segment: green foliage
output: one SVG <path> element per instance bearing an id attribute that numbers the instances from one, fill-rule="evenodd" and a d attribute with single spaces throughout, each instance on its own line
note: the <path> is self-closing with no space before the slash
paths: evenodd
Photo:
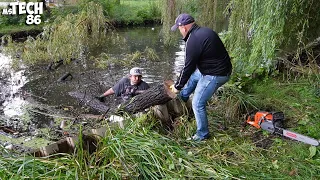
<path id="1" fill-rule="evenodd" d="M 230 53 L 234 60 L 235 72 L 241 74 L 250 74 L 254 73 L 261 74 L 265 72 L 268 72 L 273 69 L 275 62 L 275 58 L 279 53 L 279 49 L 294 48 L 301 47 L 302 44 L 311 40 L 320 31 L 314 25 L 320 22 L 318 8 L 319 10 L 320 4 L 313 1 L 298 0 L 274 1 L 263 1 L 255 0 L 249 1 L 239 0 L 235 0 L 230 2 L 231 13 L 229 29 L 225 41 Z M 312 22 L 312 27 L 308 25 L 311 20 Z"/>
<path id="2" fill-rule="evenodd" d="M 217 32 L 219 32 L 222 30 L 226 30 L 224 25 L 227 20 L 227 15 L 224 14 L 225 9 L 226 9 L 229 2 L 230 1 L 214 0 L 199 0 L 198 3 L 198 9 L 199 9 L 196 15 L 196 20 L 199 25 L 211 28 Z"/>
<path id="3" fill-rule="evenodd" d="M 164 38 L 164 44 L 167 45 L 172 45 L 174 42 L 175 44 L 174 35 L 170 29 L 175 20 L 176 16 L 177 16 L 176 7 L 177 6 L 175 2 L 175 0 L 165 0 L 162 6 L 161 13 L 162 11 L 162 25 L 163 23 L 162 31 L 162 35 Z"/>
<path id="4" fill-rule="evenodd" d="M 88 7 L 88 3 L 99 4 L 101 7 L 103 11 L 103 15 L 107 17 L 110 15 L 110 12 L 113 7 L 115 2 L 113 1 L 115 0 L 80 0 L 78 4 L 77 5 L 79 9 L 84 9 Z"/>
<path id="5" fill-rule="evenodd" d="M 199 5 L 201 3 L 197 0 L 176 0 L 176 2 L 178 5 L 177 11 L 177 15 L 181 13 L 186 13 L 194 15 L 194 14 L 199 13 Z"/>
<path id="6" fill-rule="evenodd" d="M 147 47 L 146 47 L 144 51 L 144 55 L 145 54 L 147 59 L 153 61 L 160 60 L 160 59 L 155 50 L 151 48 Z"/>
<path id="7" fill-rule="evenodd" d="M 49 19 L 51 23 L 52 22 L 56 19 L 54 18 L 61 17 L 65 17 L 70 14 L 75 14 L 79 12 L 80 8 L 76 6 L 58 6 L 60 7 L 52 8 L 50 10 L 50 15 Z"/>
<path id="8" fill-rule="evenodd" d="M 9 42 L 9 46 L 5 48 L 7 53 L 10 53 L 12 57 L 16 57 L 16 54 L 21 54 L 21 57 L 26 64 L 34 64 L 45 61 L 50 61 L 55 62 L 61 59 L 65 60 L 69 60 L 73 58 L 78 58 L 85 55 L 88 47 L 96 45 L 102 40 L 105 35 L 108 28 L 101 6 L 90 1 L 82 11 L 77 14 L 69 14 L 65 17 L 57 17 L 53 23 L 45 27 L 43 32 L 35 38 L 29 37 L 22 45 L 14 42 Z"/>
<path id="9" fill-rule="evenodd" d="M 2 26 L 15 25 L 24 25 L 26 20 L 26 15 L 1 15 L 0 18 L 0 22 L 1 26 L 0 27 Z M 0 9 L 0 12 L 2 12 L 2 9 Z"/>
<path id="10" fill-rule="evenodd" d="M 147 46 L 143 52 L 137 51 L 134 52 L 129 54 L 124 54 L 117 57 L 107 55 L 109 54 L 103 53 L 101 54 L 97 57 L 90 57 L 95 61 L 95 65 L 100 68 L 105 68 L 108 66 L 114 65 L 123 66 L 132 66 L 143 61 L 154 61 L 159 60 L 159 58 L 154 49 L 148 47 Z"/>
<path id="11" fill-rule="evenodd" d="M 132 24 L 141 24 L 146 23 L 149 21 L 159 21 L 161 16 L 160 11 L 159 5 L 159 1 L 158 0 L 138 1 L 132 1 L 124 0 L 118 5 L 114 5 L 110 11 L 109 16 L 111 18 L 118 22 L 118 23 L 122 23 L 127 25 Z"/>
<path id="12" fill-rule="evenodd" d="M 164 38 L 164 44 L 169 46 L 174 44 L 175 43 L 176 43 L 176 34 L 171 31 L 171 27 L 174 23 L 177 16 L 181 13 L 188 13 L 193 15 L 193 14 L 197 12 L 198 7 L 197 2 L 196 0 L 165 0 L 162 5 L 161 13 L 162 15 L 162 25 L 163 23 L 162 31 L 162 35 Z"/>

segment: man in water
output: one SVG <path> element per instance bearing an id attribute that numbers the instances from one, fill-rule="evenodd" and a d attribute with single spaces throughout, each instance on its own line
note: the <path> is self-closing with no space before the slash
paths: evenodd
<path id="1" fill-rule="evenodd" d="M 136 67 L 135 67 L 130 70 L 130 72 L 128 76 L 123 78 L 119 81 L 116 84 L 101 95 L 97 97 L 100 101 L 104 101 L 104 98 L 109 95 L 115 94 L 117 97 L 121 97 L 125 102 L 136 95 L 141 93 L 149 88 L 148 84 L 142 80 L 142 72 L 140 68 Z"/>

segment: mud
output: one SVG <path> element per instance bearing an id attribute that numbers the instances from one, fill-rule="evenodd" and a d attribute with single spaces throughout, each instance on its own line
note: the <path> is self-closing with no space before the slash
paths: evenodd
<path id="1" fill-rule="evenodd" d="M 275 135 L 269 134 L 267 136 L 263 134 L 262 130 L 257 132 L 253 133 L 252 138 L 252 142 L 256 145 L 254 146 L 259 147 L 264 149 L 268 149 L 272 146 L 273 142 L 273 138 L 275 138 Z"/>
<path id="2" fill-rule="evenodd" d="M 5 35 L 11 35 L 14 40 L 17 41 L 21 41 L 25 40 L 28 36 L 32 36 L 34 37 L 41 33 L 44 30 L 40 29 L 35 29 L 27 31 L 22 31 L 14 32 L 6 34 L 0 33 L 0 37 L 4 36 Z"/>

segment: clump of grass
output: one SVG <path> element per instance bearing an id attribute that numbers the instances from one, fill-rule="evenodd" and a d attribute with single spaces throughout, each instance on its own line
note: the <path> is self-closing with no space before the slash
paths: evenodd
<path id="1" fill-rule="evenodd" d="M 243 118 L 242 116 L 247 113 L 254 109 L 258 109 L 257 106 L 257 102 L 251 97 L 247 94 L 234 83 L 235 84 L 230 84 L 228 83 L 218 89 L 215 96 L 211 100 L 209 103 L 209 109 L 214 110 L 210 112 L 219 112 L 218 115 L 224 118 L 221 118 L 226 120 L 230 123 L 232 123 L 240 119 L 238 118 Z"/>
<path id="2" fill-rule="evenodd" d="M 144 51 L 144 53 L 149 60 L 154 61 L 159 60 L 159 57 L 154 49 L 147 47 L 146 47 Z"/>
<path id="3" fill-rule="evenodd" d="M 142 57 L 142 53 L 139 51 L 135 51 L 135 52 L 129 55 L 129 59 L 130 63 L 136 62 L 138 60 Z"/>
<path id="4" fill-rule="evenodd" d="M 91 57 L 95 62 L 96 66 L 100 68 L 104 68 L 108 66 L 118 65 L 121 66 L 131 66 L 135 64 L 139 63 L 142 61 L 150 60 L 152 61 L 159 60 L 159 56 L 157 55 L 155 50 L 151 48 L 147 47 L 146 48 L 143 52 L 139 51 L 135 51 L 135 52 L 129 54 L 125 54 L 119 55 L 116 57 L 114 55 L 110 55 L 106 53 L 103 53 L 101 54 L 97 57 Z"/>

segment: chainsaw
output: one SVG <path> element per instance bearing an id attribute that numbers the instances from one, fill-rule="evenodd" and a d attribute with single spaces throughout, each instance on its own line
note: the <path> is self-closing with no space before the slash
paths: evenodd
<path id="1" fill-rule="evenodd" d="M 259 129 L 263 129 L 268 131 L 272 133 L 272 134 L 276 134 L 287 137 L 291 139 L 315 146 L 319 146 L 319 140 L 314 139 L 285 129 L 283 128 L 284 114 L 283 112 L 277 112 L 257 111 L 259 112 L 252 113 L 248 115 L 245 122 Z"/>

